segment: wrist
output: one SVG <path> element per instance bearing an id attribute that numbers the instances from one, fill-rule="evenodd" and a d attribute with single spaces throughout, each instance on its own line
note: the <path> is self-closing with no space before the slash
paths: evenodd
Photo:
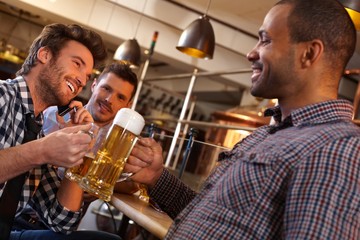
<path id="1" fill-rule="evenodd" d="M 163 166 L 161 169 L 160 169 L 156 172 L 148 185 L 148 187 L 150 190 L 154 188 L 161 177 L 165 169 Z"/>
<path id="2" fill-rule="evenodd" d="M 32 141 L 22 145 L 23 149 L 23 152 L 22 156 L 26 158 L 30 167 L 32 168 L 43 165 L 44 164 L 45 164 L 44 158 L 45 159 L 43 152 L 43 147 L 41 143 L 39 143 L 39 140 L 35 140 L 33 141 Z"/>

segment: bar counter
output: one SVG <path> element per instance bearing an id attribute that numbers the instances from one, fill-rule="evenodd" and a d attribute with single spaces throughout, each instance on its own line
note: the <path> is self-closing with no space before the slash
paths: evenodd
<path id="1" fill-rule="evenodd" d="M 164 238 L 169 228 L 172 223 L 172 219 L 165 213 L 157 211 L 147 203 L 139 199 L 138 196 L 118 193 L 114 193 L 111 200 L 112 205 L 132 220 L 145 229 L 160 239 Z"/>

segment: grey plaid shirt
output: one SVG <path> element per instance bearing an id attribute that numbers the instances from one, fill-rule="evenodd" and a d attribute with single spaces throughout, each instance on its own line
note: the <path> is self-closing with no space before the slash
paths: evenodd
<path id="1" fill-rule="evenodd" d="M 73 212 L 66 209 L 56 200 L 56 193 L 60 185 L 60 180 L 57 175 L 56 169 L 52 166 L 48 165 L 44 165 L 33 169 L 29 172 L 29 176 L 24 184 L 23 191 L 16 214 L 19 215 L 24 208 L 30 207 L 34 209 L 45 224 L 51 229 L 56 232 L 68 233 L 76 229 L 81 218 L 81 212 Z M 22 144 L 24 135 L 25 123 L 25 113 L 34 112 L 34 108 L 30 93 L 25 80 L 21 76 L 12 80 L 0 81 L 0 150 Z M 42 113 L 37 120 L 42 125 Z M 0 196 L 3 190 L 3 186 L 1 186 Z"/>
<path id="2" fill-rule="evenodd" d="M 360 239 L 360 128 L 351 122 L 353 108 L 347 100 L 332 100 L 311 105 L 292 111 L 291 118 L 283 122 L 276 121 L 275 125 L 261 127 L 237 144 L 231 151 L 220 154 L 219 164 L 204 184 L 201 191 L 197 194 L 187 187 L 177 178 L 165 170 L 154 188 L 150 192 L 150 196 L 175 220 L 165 239 L 187 240 L 192 239 L 296 239 Z M 281 120 L 281 110 L 277 107 L 272 111 L 275 120 Z"/>

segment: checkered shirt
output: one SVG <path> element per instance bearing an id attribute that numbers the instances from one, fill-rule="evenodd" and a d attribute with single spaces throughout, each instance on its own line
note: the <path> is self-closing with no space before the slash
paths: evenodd
<path id="1" fill-rule="evenodd" d="M 32 207 L 38 214 L 41 219 L 51 229 L 56 232 L 68 233 L 76 229 L 80 221 L 81 213 L 69 211 L 62 207 L 56 198 L 56 193 L 60 185 L 60 181 L 54 168 L 49 165 L 43 165 L 30 171 L 23 188 L 22 196 L 21 196 L 16 215 L 17 217 L 24 208 Z M 34 112 L 34 108 L 30 93 L 25 81 L 22 77 L 18 77 L 12 80 L 0 81 L 0 150 L 22 144 L 24 136 L 25 122 L 25 113 Z M 42 114 L 36 119 L 39 124 L 42 124 Z M 3 189 L 1 185 L 0 195 Z"/>
<path id="2" fill-rule="evenodd" d="M 259 128 L 229 151 L 220 154 L 218 166 L 209 177 L 198 194 L 190 190 L 166 170 L 149 194 L 174 220 L 166 239 L 282 239 L 360 239 L 360 128 L 351 122 L 353 110 L 351 104 L 345 100 L 333 100 L 312 105 L 293 111 L 287 124 L 281 124 L 281 113 L 278 107 L 269 111 L 276 121 L 275 126 L 264 126 Z"/>

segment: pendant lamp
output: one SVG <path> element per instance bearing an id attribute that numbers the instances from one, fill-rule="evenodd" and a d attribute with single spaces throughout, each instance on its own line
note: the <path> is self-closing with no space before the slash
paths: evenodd
<path id="1" fill-rule="evenodd" d="M 194 21 L 185 29 L 181 35 L 176 48 L 180 51 L 184 53 L 193 57 L 207 59 L 212 59 L 213 57 L 215 45 L 215 35 L 211 24 L 207 15 L 208 10 L 211 2 L 210 0 L 205 14 Z"/>
<path id="2" fill-rule="evenodd" d="M 341 2 L 349 14 L 357 30 L 360 30 L 360 1 L 358 0 L 339 0 L 340 4 Z"/>
<path id="3" fill-rule="evenodd" d="M 213 29 L 208 17 L 207 18 L 207 13 L 211 4 L 211 0 L 209 0 L 207 8 L 205 14 L 201 17 L 192 22 L 183 32 L 180 37 L 178 44 L 176 47 L 178 50 L 184 53 L 193 57 L 205 59 L 212 59 L 213 57 L 215 46 L 215 37 Z M 173 155 L 181 129 L 181 122 L 184 120 L 194 85 L 197 78 L 198 69 L 194 67 L 194 69 L 188 88 L 177 124 L 174 132 L 173 139 L 170 146 L 165 163 L 165 167 L 170 167 L 171 159 Z M 175 169 L 177 164 L 177 159 L 175 159 L 174 163 L 172 168 Z M 180 145 L 178 149 L 182 149 Z"/>
<path id="4" fill-rule="evenodd" d="M 145 0 L 145 1 L 139 21 L 135 30 L 134 37 L 131 39 L 129 39 L 122 43 L 117 49 L 114 55 L 113 59 L 119 61 L 124 61 L 130 64 L 130 66 L 136 68 L 140 66 L 141 58 L 141 49 L 136 37 L 144 12 L 146 6 L 147 0 Z"/>
<path id="5" fill-rule="evenodd" d="M 120 61 L 124 61 L 128 63 L 133 67 L 139 67 L 141 58 L 141 52 L 140 47 L 136 39 L 132 38 L 127 40 L 120 45 L 117 49 L 114 55 L 114 60 Z"/>

